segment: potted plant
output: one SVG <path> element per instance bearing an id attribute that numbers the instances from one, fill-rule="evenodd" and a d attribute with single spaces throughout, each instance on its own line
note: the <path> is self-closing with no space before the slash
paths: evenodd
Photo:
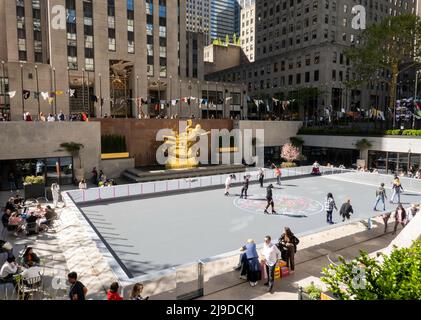
<path id="1" fill-rule="evenodd" d="M 45 197 L 45 178 L 42 176 L 26 176 L 24 182 L 24 195 L 25 199 L 34 198 Z"/>
<path id="2" fill-rule="evenodd" d="M 300 150 L 296 147 L 291 144 L 292 143 L 286 143 L 282 148 L 281 153 L 281 157 L 287 161 L 288 162 L 283 162 L 280 167 L 286 168 L 291 167 L 295 167 L 297 166 L 295 162 L 295 161 L 299 161 L 301 159 Z"/>
<path id="3" fill-rule="evenodd" d="M 76 168 L 74 168 L 74 177 L 76 181 L 80 181 L 85 178 L 84 177 L 84 168 L 83 170 L 80 154 L 80 150 L 85 147 L 84 146 L 84 145 L 79 143 L 73 142 L 67 142 L 69 143 L 64 143 L 60 144 L 61 149 L 57 150 L 60 151 L 65 151 L 72 155 L 72 156 L 74 160 L 78 159 L 79 166 Z"/>
<path id="4" fill-rule="evenodd" d="M 299 300 L 320 300 L 321 295 L 323 290 L 315 285 L 314 282 L 311 282 L 311 284 L 304 288 L 300 287 L 299 290 Z"/>

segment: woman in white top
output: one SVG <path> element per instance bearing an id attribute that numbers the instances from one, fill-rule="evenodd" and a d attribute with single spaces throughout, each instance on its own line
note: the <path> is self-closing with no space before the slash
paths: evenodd
<path id="1" fill-rule="evenodd" d="M 85 180 L 86 179 L 82 179 L 79 183 L 79 189 L 87 189 L 87 184 Z"/>

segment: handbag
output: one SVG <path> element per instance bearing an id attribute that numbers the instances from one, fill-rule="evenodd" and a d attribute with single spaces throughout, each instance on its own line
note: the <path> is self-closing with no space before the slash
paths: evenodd
<path id="1" fill-rule="evenodd" d="M 13 248 L 12 244 L 9 242 L 5 242 L 2 246 L 1 248 L 7 251 L 11 251 Z"/>

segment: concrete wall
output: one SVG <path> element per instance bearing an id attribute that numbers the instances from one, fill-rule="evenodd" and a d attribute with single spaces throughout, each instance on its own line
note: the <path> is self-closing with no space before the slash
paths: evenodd
<path id="1" fill-rule="evenodd" d="M 264 129 L 265 139 L 264 143 L 265 147 L 277 146 L 281 146 L 291 141 L 288 139 L 297 135 L 298 131 L 302 126 L 302 122 L 298 121 L 239 121 L 238 128 L 242 130 L 245 129 Z"/>
<path id="2" fill-rule="evenodd" d="M 90 122 L 21 122 L 4 122 L 0 123 L 0 160 L 29 159 L 51 157 L 62 157 L 70 155 L 64 151 L 56 152 L 60 148 L 60 144 L 66 142 L 73 142 L 82 143 L 84 147 L 81 152 L 82 165 L 85 170 L 85 176 L 89 177 L 93 167 L 99 167 L 100 162 L 101 146 L 100 123 Z M 79 165 L 76 161 L 75 168 Z"/>
<path id="3" fill-rule="evenodd" d="M 386 137 L 365 137 L 369 141 L 371 142 L 372 146 L 369 150 L 378 151 L 400 152 L 407 153 L 411 150 L 411 153 L 421 153 L 421 138 L 409 137 L 400 137 L 388 136 Z M 303 138 L 305 146 L 313 146 L 334 148 L 355 149 L 355 143 L 364 137 L 347 136 L 335 136 L 313 135 L 302 135 L 301 138 Z M 363 159 L 368 160 L 368 149 L 363 152 Z"/>
<path id="4" fill-rule="evenodd" d="M 125 159 L 112 159 L 102 160 L 101 163 L 101 168 L 104 172 L 107 177 L 110 178 L 115 179 L 120 177 L 123 172 L 127 169 L 136 167 L 135 166 L 135 159 L 133 158 L 129 158 Z"/>
<path id="5" fill-rule="evenodd" d="M 156 140 L 156 135 L 159 130 L 167 128 L 179 131 L 179 120 L 163 119 L 145 119 L 141 120 L 135 119 L 112 119 L 109 118 L 105 119 L 96 120 L 101 122 L 101 135 L 112 134 L 116 134 L 125 136 L 128 150 L 130 156 L 135 158 L 135 166 L 148 166 L 156 164 L 156 150 L 163 143 Z M 204 130 L 208 131 L 212 129 L 224 129 L 233 130 L 233 121 L 228 119 L 220 120 L 204 120 L 202 119 L 193 121 L 193 125 L 200 124 Z"/>

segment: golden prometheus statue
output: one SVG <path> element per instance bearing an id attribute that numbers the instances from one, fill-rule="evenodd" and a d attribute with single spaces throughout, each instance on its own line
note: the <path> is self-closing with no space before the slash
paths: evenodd
<path id="1" fill-rule="evenodd" d="M 199 162 L 197 159 L 198 154 L 196 154 L 195 149 L 192 148 L 194 144 L 196 144 L 198 137 L 210 134 L 210 132 L 204 132 L 202 129 L 200 124 L 197 124 L 195 128 L 193 128 L 193 122 L 190 118 L 187 122 L 187 126 L 183 132 L 177 133 L 174 130 L 172 136 L 165 136 L 165 142 L 168 146 L 168 156 L 166 164 L 166 169 L 174 169 L 193 168 L 198 166 Z"/>

